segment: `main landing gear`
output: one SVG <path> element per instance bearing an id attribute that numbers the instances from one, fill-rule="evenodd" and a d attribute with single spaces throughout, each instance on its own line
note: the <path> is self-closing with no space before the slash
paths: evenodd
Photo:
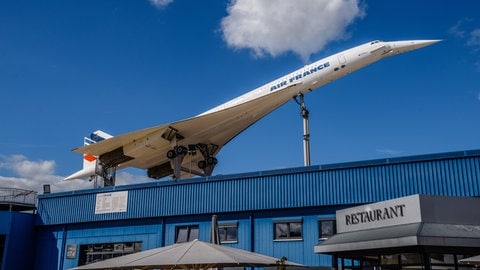
<path id="1" fill-rule="evenodd" d="M 182 171 L 196 175 L 203 176 L 210 176 L 212 173 L 216 164 L 218 163 L 218 160 L 213 156 L 219 146 L 211 144 L 210 145 L 202 144 L 194 144 L 192 145 L 188 145 L 188 148 L 182 145 L 176 146 L 171 150 L 167 151 L 167 158 L 169 158 L 173 169 L 173 179 L 180 179 Z M 197 150 L 201 153 L 204 159 L 199 161 L 197 165 L 203 172 L 196 171 L 191 168 L 186 168 L 182 166 L 183 159 L 187 155 L 196 155 Z"/>

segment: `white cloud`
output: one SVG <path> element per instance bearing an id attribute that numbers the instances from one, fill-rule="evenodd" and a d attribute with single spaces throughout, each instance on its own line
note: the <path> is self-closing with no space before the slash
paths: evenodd
<path id="1" fill-rule="evenodd" d="M 463 18 L 465 19 L 460 20 L 453 26 L 448 30 L 448 33 L 464 41 L 467 46 L 472 47 L 480 47 L 480 28 L 478 28 L 478 20 L 467 18 Z"/>
<path id="2" fill-rule="evenodd" d="M 133 184 L 137 184 L 146 182 L 163 181 L 167 181 L 166 179 L 156 180 L 147 177 L 146 172 L 142 170 L 143 176 L 141 176 L 124 171 L 117 172 L 116 179 L 116 186 L 119 186 Z"/>
<path id="3" fill-rule="evenodd" d="M 90 189 L 94 187 L 94 183 L 87 180 L 80 180 L 62 181 L 66 176 L 60 176 L 55 174 L 55 169 L 56 163 L 52 160 L 43 160 L 33 161 L 22 155 L 18 155 L 6 156 L 0 155 L 0 169 L 6 170 L 10 172 L 13 176 L 0 176 L 1 188 L 14 188 L 37 191 L 39 194 L 43 193 L 43 185 L 49 184 L 52 192 L 59 192 L 86 189 Z M 139 176 L 126 172 L 117 173 L 116 182 L 116 186 L 123 185 L 134 184 L 144 182 L 153 181 L 151 178 Z"/>
<path id="4" fill-rule="evenodd" d="M 476 29 L 474 29 L 474 30 L 470 32 L 469 38 L 467 42 L 467 45 L 472 46 L 480 46 L 480 28 Z"/>
<path id="5" fill-rule="evenodd" d="M 355 19 L 363 17 L 365 13 L 358 0 L 299 0 L 295 1 L 273 0 L 232 0 L 227 9 L 228 15 L 221 20 L 221 28 L 224 39 L 231 48 L 238 49 L 251 49 L 256 56 L 261 57 L 267 55 L 274 56 L 290 51 L 300 55 L 304 61 L 307 61 L 311 54 L 320 50 L 330 41 L 348 38 L 347 28 Z"/>
<path id="6" fill-rule="evenodd" d="M 480 29 L 478 26 L 478 20 L 476 19 L 464 18 L 458 22 L 448 30 L 448 33 L 454 36 L 463 42 L 469 49 L 474 57 L 473 61 L 477 71 L 480 71 L 480 58 L 479 54 L 480 50 Z"/>
<path id="7" fill-rule="evenodd" d="M 448 30 L 448 33 L 453 35 L 459 38 L 464 38 L 465 34 L 465 31 L 462 29 L 461 24 L 462 26 L 462 21 L 458 21 L 457 23 Z"/>
<path id="8" fill-rule="evenodd" d="M 53 174 L 55 167 L 55 161 L 51 160 L 47 161 L 32 161 L 28 160 L 25 156 L 19 155 L 13 155 L 4 162 L 5 168 L 9 169 L 13 171 L 17 174 L 22 177 L 29 178 L 38 178 L 44 175 L 49 175 Z"/>
<path id="9" fill-rule="evenodd" d="M 169 5 L 169 4 L 173 2 L 173 0 L 149 0 L 151 4 L 160 9 L 162 9 Z"/>
<path id="10" fill-rule="evenodd" d="M 0 156 L 0 168 L 11 172 L 12 176 L 0 176 L 0 182 L 2 183 L 2 187 L 7 188 L 14 188 L 32 190 L 40 193 L 43 192 L 43 184 L 49 184 L 53 187 L 58 188 L 58 191 L 86 188 L 86 186 L 81 184 L 75 184 L 72 188 L 61 184 L 62 180 L 65 177 L 54 175 L 56 163 L 52 160 L 45 160 L 33 161 L 22 155 L 13 155 L 11 156 Z"/>

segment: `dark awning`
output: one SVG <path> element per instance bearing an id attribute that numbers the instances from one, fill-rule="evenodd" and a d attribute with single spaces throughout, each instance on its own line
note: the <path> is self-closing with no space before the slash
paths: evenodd
<path id="1" fill-rule="evenodd" d="M 480 248 L 480 225 L 461 225 L 447 224 L 425 223 L 416 223 L 358 231 L 337 234 L 327 240 L 314 248 L 315 253 L 335 254 L 345 252 L 351 252 L 363 250 L 381 249 L 405 247 L 420 246 L 433 246 L 448 247 L 471 248 Z"/>

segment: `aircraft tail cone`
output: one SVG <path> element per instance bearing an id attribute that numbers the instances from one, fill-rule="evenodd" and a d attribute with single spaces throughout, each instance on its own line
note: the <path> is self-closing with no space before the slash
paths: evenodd
<path id="1" fill-rule="evenodd" d="M 87 169 L 83 169 L 79 171 L 76 171 L 78 172 L 72 174 L 64 179 L 64 181 L 72 180 L 77 179 L 88 178 L 96 174 L 94 170 Z"/>

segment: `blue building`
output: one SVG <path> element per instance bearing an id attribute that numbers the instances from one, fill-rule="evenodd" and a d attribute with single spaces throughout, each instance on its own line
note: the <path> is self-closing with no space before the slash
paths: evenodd
<path id="1" fill-rule="evenodd" d="M 34 227 L 35 221 L 34 209 L 37 198 L 37 194 L 32 191 L 9 188 L 0 188 L 0 265 L 2 270 L 7 269 L 33 269 L 35 233 Z M 19 256 L 19 254 L 29 254 L 26 256 Z"/>
<path id="2" fill-rule="evenodd" d="M 6 250 L 3 255 L 2 269 L 8 269 L 5 263 L 12 258 L 20 257 L 24 260 L 31 260 L 32 269 L 65 269 L 130 253 L 197 239 L 209 241 L 212 214 L 217 215 L 222 244 L 279 258 L 285 256 L 291 261 L 314 267 L 329 267 L 337 265 L 332 255 L 316 253 L 317 247 L 336 234 L 336 211 L 416 194 L 447 196 L 476 197 L 480 196 L 480 150 L 457 152 L 316 166 L 240 174 L 189 179 L 177 181 L 159 181 L 142 184 L 39 195 L 37 212 L 31 234 L 34 245 L 32 256 Z M 468 252 L 461 250 L 463 257 L 480 253 L 480 237 L 477 245 Z M 12 242 L 15 237 L 8 232 L 0 231 L 0 235 Z M 357 262 L 351 261 L 351 268 L 361 267 Z M 456 260 L 453 268 L 459 269 Z"/>

